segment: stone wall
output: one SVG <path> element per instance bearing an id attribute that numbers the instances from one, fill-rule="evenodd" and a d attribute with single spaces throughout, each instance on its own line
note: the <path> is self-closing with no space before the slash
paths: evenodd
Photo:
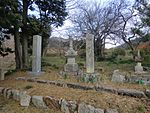
<path id="1" fill-rule="evenodd" d="M 107 109 L 95 108 L 95 107 L 82 102 L 80 103 L 75 102 L 77 101 L 68 101 L 64 99 L 57 99 L 53 97 L 47 96 L 44 97 L 42 96 L 33 95 L 33 96 L 28 95 L 25 91 L 23 92 L 15 89 L 9 88 L 0 87 L 0 95 L 1 95 L 8 99 L 12 99 L 17 101 L 21 103 L 19 104 L 24 107 L 27 107 L 31 105 L 32 103 L 36 108 L 45 109 L 52 109 L 61 111 L 63 113 L 120 113 L 115 109 Z"/>

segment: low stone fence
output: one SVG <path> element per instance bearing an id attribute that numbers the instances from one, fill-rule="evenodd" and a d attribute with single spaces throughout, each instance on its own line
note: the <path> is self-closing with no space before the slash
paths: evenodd
<path id="1" fill-rule="evenodd" d="M 105 109 L 97 108 L 95 107 L 82 102 L 83 103 L 78 103 L 75 101 L 68 101 L 64 99 L 58 99 L 48 96 L 42 97 L 44 96 L 36 96 L 38 95 L 31 96 L 29 95 L 25 92 L 10 88 L 8 88 L 0 87 L 0 95 L 4 96 L 5 98 L 10 99 L 10 98 L 19 102 L 21 106 L 26 107 L 30 106 L 32 103 L 36 108 L 45 109 L 53 109 L 58 111 L 58 110 L 62 112 L 63 113 L 120 113 L 115 109 Z"/>
<path id="2" fill-rule="evenodd" d="M 128 96 L 138 98 L 150 98 L 150 90 L 141 91 L 133 89 L 117 89 L 112 87 L 108 87 L 99 85 L 95 86 L 86 86 L 78 84 L 68 83 L 66 83 L 58 81 L 42 80 L 37 80 L 34 78 L 19 77 L 15 79 L 18 80 L 25 80 L 29 82 L 34 82 L 46 84 L 50 84 L 62 87 L 69 88 L 77 89 L 86 90 L 95 90 L 99 92 L 102 92 L 103 91 L 112 93 L 124 96 Z"/>

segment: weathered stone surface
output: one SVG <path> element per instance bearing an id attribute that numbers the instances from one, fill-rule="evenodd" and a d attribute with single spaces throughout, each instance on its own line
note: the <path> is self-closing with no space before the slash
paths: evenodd
<path id="1" fill-rule="evenodd" d="M 31 82 L 35 82 L 38 81 L 34 78 L 27 78 L 27 81 Z"/>
<path id="2" fill-rule="evenodd" d="M 112 77 L 112 80 L 110 81 L 115 82 L 121 83 L 125 81 L 125 76 L 120 73 L 119 70 L 114 70 Z"/>
<path id="3" fill-rule="evenodd" d="M 54 85 L 57 84 L 56 81 L 53 81 L 47 80 L 47 83 L 50 84 Z"/>
<path id="4" fill-rule="evenodd" d="M 146 90 L 145 93 L 148 98 L 150 98 L 150 90 Z"/>
<path id="5" fill-rule="evenodd" d="M 59 100 L 56 99 L 49 96 L 45 97 L 43 99 L 46 105 L 47 106 L 49 107 L 47 108 L 58 110 L 60 110 L 60 107 Z"/>
<path id="6" fill-rule="evenodd" d="M 41 44 L 42 38 L 42 37 L 38 35 L 34 35 L 33 38 L 33 47 L 32 62 L 32 73 L 35 75 L 40 75 L 41 73 L 41 46 L 42 42 Z"/>
<path id="7" fill-rule="evenodd" d="M 94 86 L 85 86 L 77 84 L 75 84 L 67 83 L 67 87 L 76 89 L 89 90 L 93 90 L 94 88 Z"/>
<path id="8" fill-rule="evenodd" d="M 78 106 L 78 113 L 94 113 L 95 112 L 95 108 L 94 107 L 90 105 L 86 105 L 85 103 L 80 103 Z"/>
<path id="9" fill-rule="evenodd" d="M 3 87 L 0 87 L 0 93 L 1 95 L 4 89 Z"/>
<path id="10" fill-rule="evenodd" d="M 77 102 L 73 101 L 69 101 L 68 103 L 69 111 L 72 113 L 78 112 L 77 111 Z"/>
<path id="11" fill-rule="evenodd" d="M 33 105 L 37 107 L 38 108 L 47 108 L 47 107 L 44 101 L 43 100 L 43 96 L 32 96 L 32 101 Z"/>
<path id="12" fill-rule="evenodd" d="M 64 113 L 70 113 L 69 110 L 68 104 L 69 105 L 67 101 L 64 99 L 62 100 L 61 101 L 61 111 Z"/>
<path id="13" fill-rule="evenodd" d="M 4 88 L 3 92 L 3 96 L 6 98 L 7 98 L 7 94 L 8 90 L 12 89 L 10 88 Z"/>
<path id="14" fill-rule="evenodd" d="M 118 92 L 118 94 L 125 95 L 133 97 L 138 97 L 139 98 L 146 97 L 146 96 L 143 91 L 140 91 L 132 89 L 119 89 Z"/>
<path id="15" fill-rule="evenodd" d="M 94 113 L 104 113 L 104 109 L 100 109 L 99 108 L 95 109 Z"/>
<path id="16" fill-rule="evenodd" d="M 73 49 L 73 42 L 71 38 L 70 42 L 70 46 L 69 49 L 66 53 L 65 55 L 67 58 L 67 64 L 65 64 L 64 69 L 65 72 L 77 72 L 78 70 L 78 65 L 75 61 L 75 56 L 77 56 L 77 52 Z"/>
<path id="17" fill-rule="evenodd" d="M 120 113 L 115 109 L 106 109 L 105 113 Z"/>
<path id="18" fill-rule="evenodd" d="M 143 68 L 141 64 L 141 62 L 137 62 L 137 65 L 135 67 L 135 73 L 139 74 L 144 73 Z"/>
<path id="19" fill-rule="evenodd" d="M 89 33 L 87 33 L 86 36 L 86 73 L 94 73 L 94 35 L 93 35 Z"/>
<path id="20" fill-rule="evenodd" d="M 26 94 L 26 92 L 21 92 L 20 95 L 20 105 L 26 107 L 28 107 L 30 103 L 31 99 L 31 96 Z"/>
<path id="21" fill-rule="evenodd" d="M 47 83 L 47 81 L 45 80 L 37 80 L 37 83 Z"/>
<path id="22" fill-rule="evenodd" d="M 24 77 L 17 77 L 16 80 L 26 80 L 26 78 Z"/>
<path id="23" fill-rule="evenodd" d="M 17 101 L 21 100 L 20 99 L 20 94 L 19 90 L 12 90 L 13 99 Z"/>
<path id="24" fill-rule="evenodd" d="M 111 87 L 101 86 L 95 86 L 95 90 L 98 91 L 104 91 L 113 93 L 117 93 L 117 89 Z"/>
<path id="25" fill-rule="evenodd" d="M 12 90 L 11 89 L 7 91 L 6 97 L 7 99 L 11 98 L 12 94 Z"/>

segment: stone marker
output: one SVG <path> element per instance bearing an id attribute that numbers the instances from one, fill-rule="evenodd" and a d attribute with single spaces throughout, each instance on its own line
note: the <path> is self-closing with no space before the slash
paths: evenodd
<path id="1" fill-rule="evenodd" d="M 120 74 L 119 70 L 114 70 L 112 77 L 112 80 L 110 81 L 115 82 L 121 83 L 125 82 L 125 77 L 121 72 Z"/>
<path id="2" fill-rule="evenodd" d="M 144 73 L 143 68 L 141 64 L 141 62 L 137 62 L 137 65 L 135 67 L 135 73 L 139 74 Z"/>
<path id="3" fill-rule="evenodd" d="M 86 73 L 91 73 L 89 74 L 94 73 L 94 35 L 87 33 L 86 36 Z"/>
<path id="4" fill-rule="evenodd" d="M 74 40 L 70 39 L 70 43 L 69 50 L 67 51 L 65 55 L 67 58 L 67 63 L 64 67 L 64 71 L 67 72 L 78 72 L 78 65 L 75 61 L 75 57 L 77 56 L 77 52 L 73 49 L 73 41 Z"/>
<path id="5" fill-rule="evenodd" d="M 135 72 L 136 74 L 140 74 L 145 73 L 143 70 L 142 63 L 141 65 L 142 59 L 142 58 L 140 54 L 140 50 L 138 50 L 137 57 L 135 59 L 137 63 L 135 67 Z"/>
<path id="6" fill-rule="evenodd" d="M 32 60 L 32 74 L 35 75 L 40 75 L 41 73 L 41 43 L 42 37 L 38 35 L 34 35 L 33 38 L 33 45 Z"/>

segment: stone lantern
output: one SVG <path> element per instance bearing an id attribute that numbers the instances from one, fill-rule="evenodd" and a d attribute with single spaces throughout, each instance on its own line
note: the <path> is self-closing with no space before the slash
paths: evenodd
<path id="1" fill-rule="evenodd" d="M 65 64 L 64 69 L 65 72 L 78 72 L 78 65 L 75 61 L 75 57 L 77 56 L 77 50 L 76 52 L 73 48 L 73 41 L 71 38 L 70 41 L 69 49 L 66 53 L 65 55 L 67 59 L 67 64 Z"/>

